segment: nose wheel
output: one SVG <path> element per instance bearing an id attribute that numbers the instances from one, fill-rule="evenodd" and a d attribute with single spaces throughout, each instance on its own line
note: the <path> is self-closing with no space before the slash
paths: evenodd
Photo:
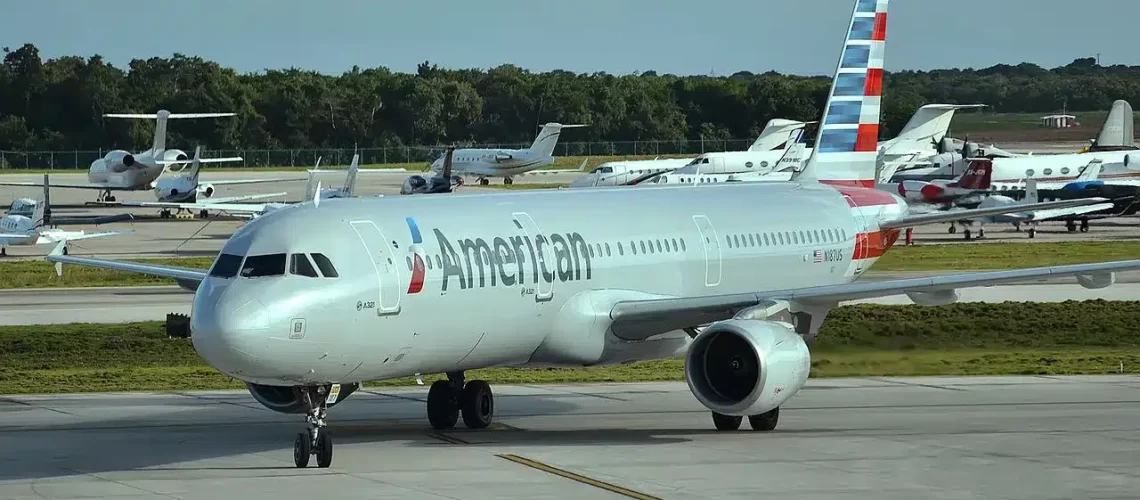
<path id="1" fill-rule="evenodd" d="M 340 391 L 332 391 L 331 396 L 327 387 L 303 388 L 304 398 L 309 409 L 306 415 L 307 431 L 298 433 L 295 440 L 294 449 L 294 460 L 296 467 L 301 468 L 307 467 L 311 456 L 317 456 L 317 467 L 322 468 L 327 468 L 331 465 L 333 449 L 332 436 L 325 430 L 327 413 L 328 399 L 335 400 Z"/>

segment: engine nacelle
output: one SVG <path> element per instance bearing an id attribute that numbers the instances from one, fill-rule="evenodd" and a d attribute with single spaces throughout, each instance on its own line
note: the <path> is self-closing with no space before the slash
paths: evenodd
<path id="1" fill-rule="evenodd" d="M 114 150 L 105 154 L 104 161 L 107 170 L 115 172 L 122 172 L 135 165 L 135 159 L 133 155 L 126 151 L 122 150 Z"/>
<path id="2" fill-rule="evenodd" d="M 272 386 L 247 383 L 247 389 L 257 402 L 270 409 L 279 413 L 298 414 L 306 413 L 306 407 L 304 403 L 304 396 L 299 387 L 283 386 Z M 334 406 L 345 399 L 359 388 L 359 383 L 343 384 L 335 402 L 329 404 L 328 408 Z"/>
<path id="3" fill-rule="evenodd" d="M 779 407 L 805 385 L 810 371 L 810 353 L 803 339 L 786 323 L 745 319 L 732 319 L 712 324 L 693 340 L 685 359 L 685 377 L 691 391 L 701 404 L 713 411 L 724 415 L 741 416 L 757 415 Z"/>
<path id="4" fill-rule="evenodd" d="M 1076 276 L 1078 282 L 1083 288 L 1090 289 L 1098 289 L 1105 288 L 1116 283 L 1114 272 L 1100 272 L 1098 273 L 1081 274 Z"/>
<path id="5" fill-rule="evenodd" d="M 924 291 L 907 291 L 906 294 L 915 304 L 926 306 L 936 306 L 947 305 L 955 303 L 960 299 L 960 295 L 957 289 L 948 289 L 944 290 Z"/>
<path id="6" fill-rule="evenodd" d="M 206 184 L 204 185 L 200 185 L 198 189 L 198 194 L 205 197 L 210 198 L 215 191 L 215 188 L 210 184 Z"/>

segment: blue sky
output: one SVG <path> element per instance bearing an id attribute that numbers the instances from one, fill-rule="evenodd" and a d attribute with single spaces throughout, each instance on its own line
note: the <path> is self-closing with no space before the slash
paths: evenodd
<path id="1" fill-rule="evenodd" d="M 739 71 L 832 74 L 852 0 L 546 0 L 489 0 L 467 1 L 417 0 L 235 0 L 159 1 L 154 0 L 37 0 L 5 3 L 0 22 L 0 45 L 12 47 L 33 42 L 44 57 L 99 54 L 121 68 L 134 58 L 167 57 L 176 52 L 200 56 L 244 72 L 294 67 L 338 75 L 356 65 L 410 72 L 425 59 L 448 68 L 486 68 L 509 62 L 534 71 L 561 69 L 578 72 L 606 71 L 620 74 L 650 70 L 661 73 L 726 75 Z M 1140 65 L 1140 51 L 1132 47 L 1133 29 L 1140 16 L 1140 2 L 1132 0 L 894 0 L 891 5 L 887 47 L 887 70 L 985 66 L 1033 62 L 1049 68 L 1100 53 L 1102 64 Z"/>

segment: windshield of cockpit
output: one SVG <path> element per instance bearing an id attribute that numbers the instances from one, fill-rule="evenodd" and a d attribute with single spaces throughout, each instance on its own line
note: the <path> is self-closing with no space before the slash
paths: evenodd
<path id="1" fill-rule="evenodd" d="M 218 256 L 208 276 L 220 278 L 256 278 L 282 276 L 286 274 L 316 278 L 335 278 L 339 276 L 330 259 L 322 253 L 281 253 L 244 256 L 223 253 Z"/>
<path id="2" fill-rule="evenodd" d="M 686 166 L 701 164 L 708 164 L 709 162 L 708 158 L 696 157 L 698 158 L 695 158 L 689 163 Z"/>
<path id="3" fill-rule="evenodd" d="M 613 173 L 613 168 L 609 166 L 599 166 L 594 169 L 591 173 L 599 174 L 606 173 Z"/>

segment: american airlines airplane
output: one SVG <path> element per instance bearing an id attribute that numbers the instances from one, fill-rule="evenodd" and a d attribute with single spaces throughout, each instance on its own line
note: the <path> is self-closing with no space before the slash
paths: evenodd
<path id="1" fill-rule="evenodd" d="M 304 468 L 315 454 L 318 467 L 330 467 L 334 441 L 325 426 L 329 410 L 346 401 L 362 382 L 431 373 L 447 373 L 427 390 L 427 420 L 437 429 L 452 428 L 461 417 L 467 428 L 482 429 L 491 424 L 496 410 L 491 386 L 484 380 L 466 380 L 465 371 L 492 366 L 591 366 L 684 356 L 686 380 L 696 400 L 710 411 L 716 429 L 737 429 L 745 416 L 754 430 L 771 431 L 777 426 L 781 406 L 804 386 L 811 370 L 809 346 L 829 311 L 843 301 L 905 293 L 923 305 L 954 302 L 957 288 L 998 284 L 1054 276 L 1075 276 L 1088 288 L 1111 285 L 1114 271 L 1140 269 L 1140 260 L 982 272 L 868 282 L 856 281 L 890 248 L 904 227 L 948 221 L 946 214 L 910 215 L 904 199 L 873 188 L 888 0 L 856 0 L 818 136 L 816 151 L 794 181 L 558 190 L 320 200 L 269 213 L 243 226 L 232 236 L 208 270 L 49 254 L 58 274 L 66 263 L 169 277 L 196 287 L 190 323 L 194 348 L 214 369 L 245 382 L 254 400 L 274 411 L 304 416 L 308 426 L 294 440 L 294 465 Z M 1081 205 L 1101 199 L 1042 204 L 1037 207 Z M 1004 213 L 1004 209 L 971 211 L 974 216 Z"/>
<path id="2" fill-rule="evenodd" d="M 38 245 L 57 243 L 61 245 L 57 250 L 62 254 L 67 254 L 67 242 L 78 240 L 132 233 L 133 230 L 110 231 L 102 232 L 70 231 L 51 227 L 52 225 L 70 223 L 52 219 L 50 213 L 50 200 L 48 190 L 49 175 L 44 174 L 44 196 L 42 202 L 26 199 L 22 201 L 33 201 L 31 204 L 22 204 L 32 208 L 31 214 L 9 213 L 0 218 L 0 256 L 7 256 L 7 246 Z M 129 214 L 121 216 L 113 216 L 79 219 L 71 223 L 79 223 L 96 224 L 119 221 L 132 218 Z"/>
<path id="3" fill-rule="evenodd" d="M 553 152 L 563 129 L 585 127 L 583 124 L 567 125 L 556 123 L 548 123 L 543 126 L 530 147 L 525 149 L 477 149 L 471 148 L 454 150 L 452 168 L 455 175 L 477 176 L 479 184 L 488 185 L 488 177 L 504 177 L 504 184 L 513 184 L 512 177 L 538 169 L 554 162 Z M 430 165 L 430 170 L 437 174 L 443 172 L 444 162 L 443 154 Z M 561 169 L 546 171 L 546 173 L 573 172 L 574 170 Z"/>
<path id="4" fill-rule="evenodd" d="M 156 180 L 168 166 L 187 162 L 188 158 L 185 152 L 177 149 L 166 149 L 166 139 L 167 119 L 209 118 L 235 116 L 235 113 L 203 113 L 173 114 L 166 110 L 161 110 L 154 114 L 104 114 L 105 118 L 156 119 L 156 125 L 152 147 L 145 151 L 133 154 L 124 150 L 112 150 L 103 158 L 93 161 L 88 170 L 88 183 L 54 183 L 49 187 L 101 190 L 98 202 L 113 202 L 117 199 L 110 193 L 114 191 L 134 191 L 152 189 Z M 240 157 L 202 159 L 202 163 L 214 163 L 234 161 L 242 161 Z M 0 182 L 0 185 L 13 186 L 40 186 L 40 184 L 24 182 Z M 221 183 L 238 184 L 246 182 L 234 182 L 216 181 L 215 184 Z"/>

